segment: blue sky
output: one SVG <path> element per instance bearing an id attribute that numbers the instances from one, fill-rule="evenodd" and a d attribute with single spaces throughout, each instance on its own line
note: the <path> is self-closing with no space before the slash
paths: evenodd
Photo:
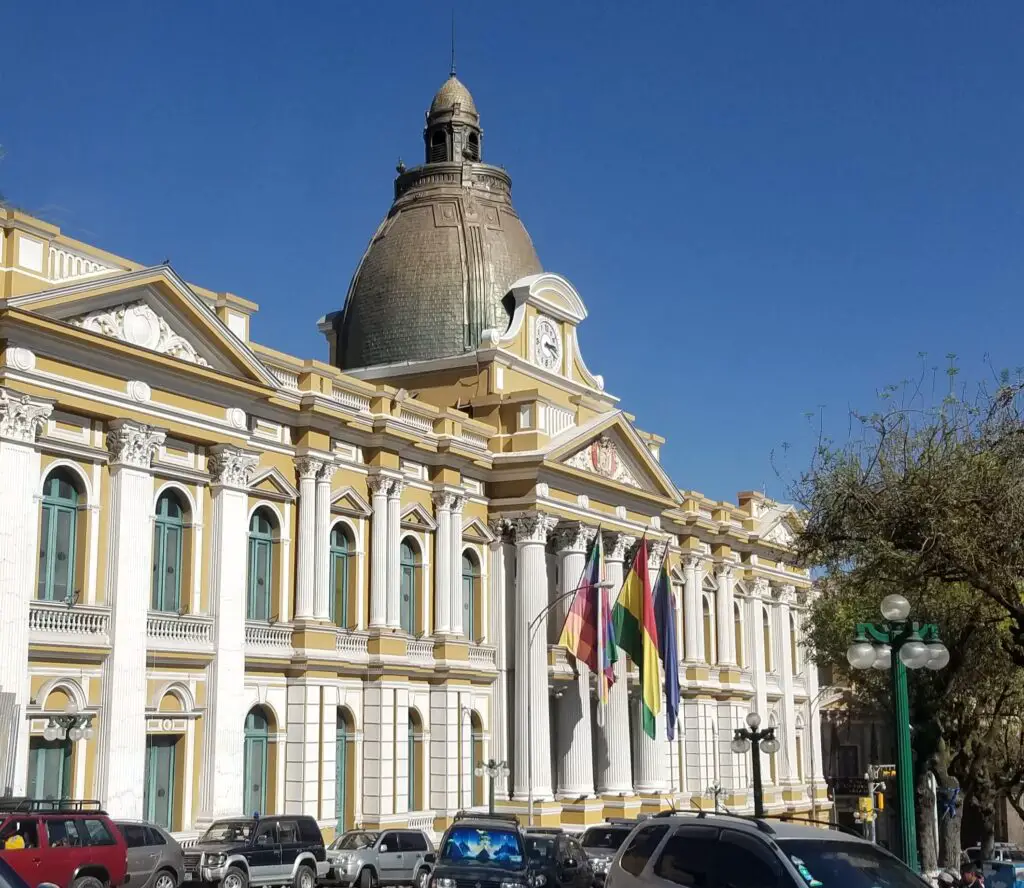
<path id="1" fill-rule="evenodd" d="M 804 413 L 823 413 L 827 427 L 843 435 L 849 406 L 870 409 L 876 389 L 901 379 L 956 352 L 967 376 L 1022 364 L 1019 323 L 1024 278 L 1022 164 L 1024 153 L 1024 3 L 928 2 L 584 2 L 477 4 L 456 0 L 459 72 L 483 115 L 485 159 L 510 169 L 516 203 L 545 267 L 574 282 L 591 313 L 579 334 L 586 359 L 639 424 L 670 439 L 662 457 L 678 484 L 721 498 L 761 486 L 782 497 L 769 454 L 789 441 L 788 472 L 799 471 L 814 435 Z M 325 357 L 316 318 L 341 306 L 354 267 L 390 201 L 395 162 L 419 162 L 423 113 L 448 70 L 450 4 L 403 2 L 108 3 L 8 4 L 2 15 L 5 49 L 0 59 L 0 189 L 11 202 L 59 224 L 67 233 L 141 262 L 170 261 L 187 279 L 260 302 L 255 339 L 296 355 Z"/>

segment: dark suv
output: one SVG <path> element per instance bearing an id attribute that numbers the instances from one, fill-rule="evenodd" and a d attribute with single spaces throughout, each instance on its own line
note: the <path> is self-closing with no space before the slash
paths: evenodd
<path id="1" fill-rule="evenodd" d="M 459 812 L 441 840 L 437 861 L 430 882 L 431 888 L 532 888 L 532 880 L 527 860 L 525 838 L 514 815 L 489 815 Z"/>
<path id="2" fill-rule="evenodd" d="M 314 888 L 317 880 L 327 874 L 328 866 L 323 838 L 315 819 L 304 815 L 281 815 L 250 819 L 236 818 L 216 820 L 207 830 L 195 845 L 184 850 L 185 886 L 200 883 L 228 888 L 245 888 L 249 885 L 257 886 L 290 884 L 296 888 Z"/>
<path id="3" fill-rule="evenodd" d="M 127 881 L 125 839 L 96 801 L 72 800 L 44 800 L 24 798 L 2 798 L 0 802 L 0 856 L 31 886 L 49 883 L 65 888 L 117 888 Z"/>

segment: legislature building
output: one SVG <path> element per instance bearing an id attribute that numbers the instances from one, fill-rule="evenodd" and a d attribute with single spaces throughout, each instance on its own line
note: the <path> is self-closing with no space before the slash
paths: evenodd
<path id="1" fill-rule="evenodd" d="M 511 200 L 511 177 L 486 160 L 480 118 L 468 89 L 453 74 L 437 92 L 426 117 L 423 165 L 398 171 L 392 205 L 357 266 L 343 308 L 318 320 L 327 344 L 320 359 L 281 354 L 250 339 L 251 301 L 186 282 L 167 264 L 150 268 L 70 238 L 46 222 L 0 205 L 0 690 L 6 702 L 0 791 L 100 799 L 118 817 L 149 817 L 187 839 L 218 815 L 301 812 L 316 816 L 327 834 L 351 826 L 408 825 L 440 832 L 459 809 L 486 804 L 488 778 L 476 772 L 482 760 L 508 762 L 495 787 L 500 805 L 524 814 L 531 794 L 538 822 L 574 827 L 672 806 L 751 810 L 750 755 L 731 751 L 732 732 L 752 709 L 777 728 L 782 748 L 762 761 L 769 813 L 828 807 L 822 775 L 818 681 L 800 637 L 810 579 L 788 556 L 798 515 L 755 492 L 740 493 L 735 503 L 711 500 L 669 478 L 658 459 L 664 439 L 640 429 L 585 361 L 576 338 L 586 304 L 566 278 L 544 269 Z M 669 559 L 682 696 L 676 739 L 669 741 L 661 715 L 654 740 L 639 727 L 636 670 L 622 657 L 603 718 L 597 717 L 593 677 L 557 644 L 565 605 L 529 627 L 549 602 L 578 584 L 588 548 L 600 532 L 612 597 L 645 534 L 654 572 Z"/>

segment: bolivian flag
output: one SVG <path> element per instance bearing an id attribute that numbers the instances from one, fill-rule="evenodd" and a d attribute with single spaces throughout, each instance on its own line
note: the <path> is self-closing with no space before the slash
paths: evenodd
<path id="1" fill-rule="evenodd" d="M 660 713 L 662 700 L 659 670 L 658 639 L 648 567 L 648 553 L 646 539 L 642 539 L 629 573 L 624 582 L 613 611 L 613 621 L 618 645 L 638 667 L 640 678 L 643 731 L 653 740 L 656 735 L 656 716 Z"/>

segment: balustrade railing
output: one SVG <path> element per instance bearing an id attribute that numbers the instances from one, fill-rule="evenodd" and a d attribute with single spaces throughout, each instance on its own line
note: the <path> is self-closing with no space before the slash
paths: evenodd
<path id="1" fill-rule="evenodd" d="M 247 648 L 259 649 L 264 652 L 279 655 L 287 655 L 291 653 L 293 628 L 289 625 L 281 625 L 248 621 L 245 627 L 245 642 Z"/>
<path id="2" fill-rule="evenodd" d="M 48 637 L 60 639 L 62 643 L 107 644 L 109 627 L 109 608 L 84 605 L 69 606 L 62 602 L 34 601 L 30 603 L 29 624 L 30 635 L 37 636 L 35 640 L 44 640 Z"/>
<path id="3" fill-rule="evenodd" d="M 193 646 L 206 647 L 212 645 L 213 622 L 211 617 L 198 615 L 156 612 L 152 611 L 147 615 L 147 638 L 153 647 L 189 647 Z"/>

